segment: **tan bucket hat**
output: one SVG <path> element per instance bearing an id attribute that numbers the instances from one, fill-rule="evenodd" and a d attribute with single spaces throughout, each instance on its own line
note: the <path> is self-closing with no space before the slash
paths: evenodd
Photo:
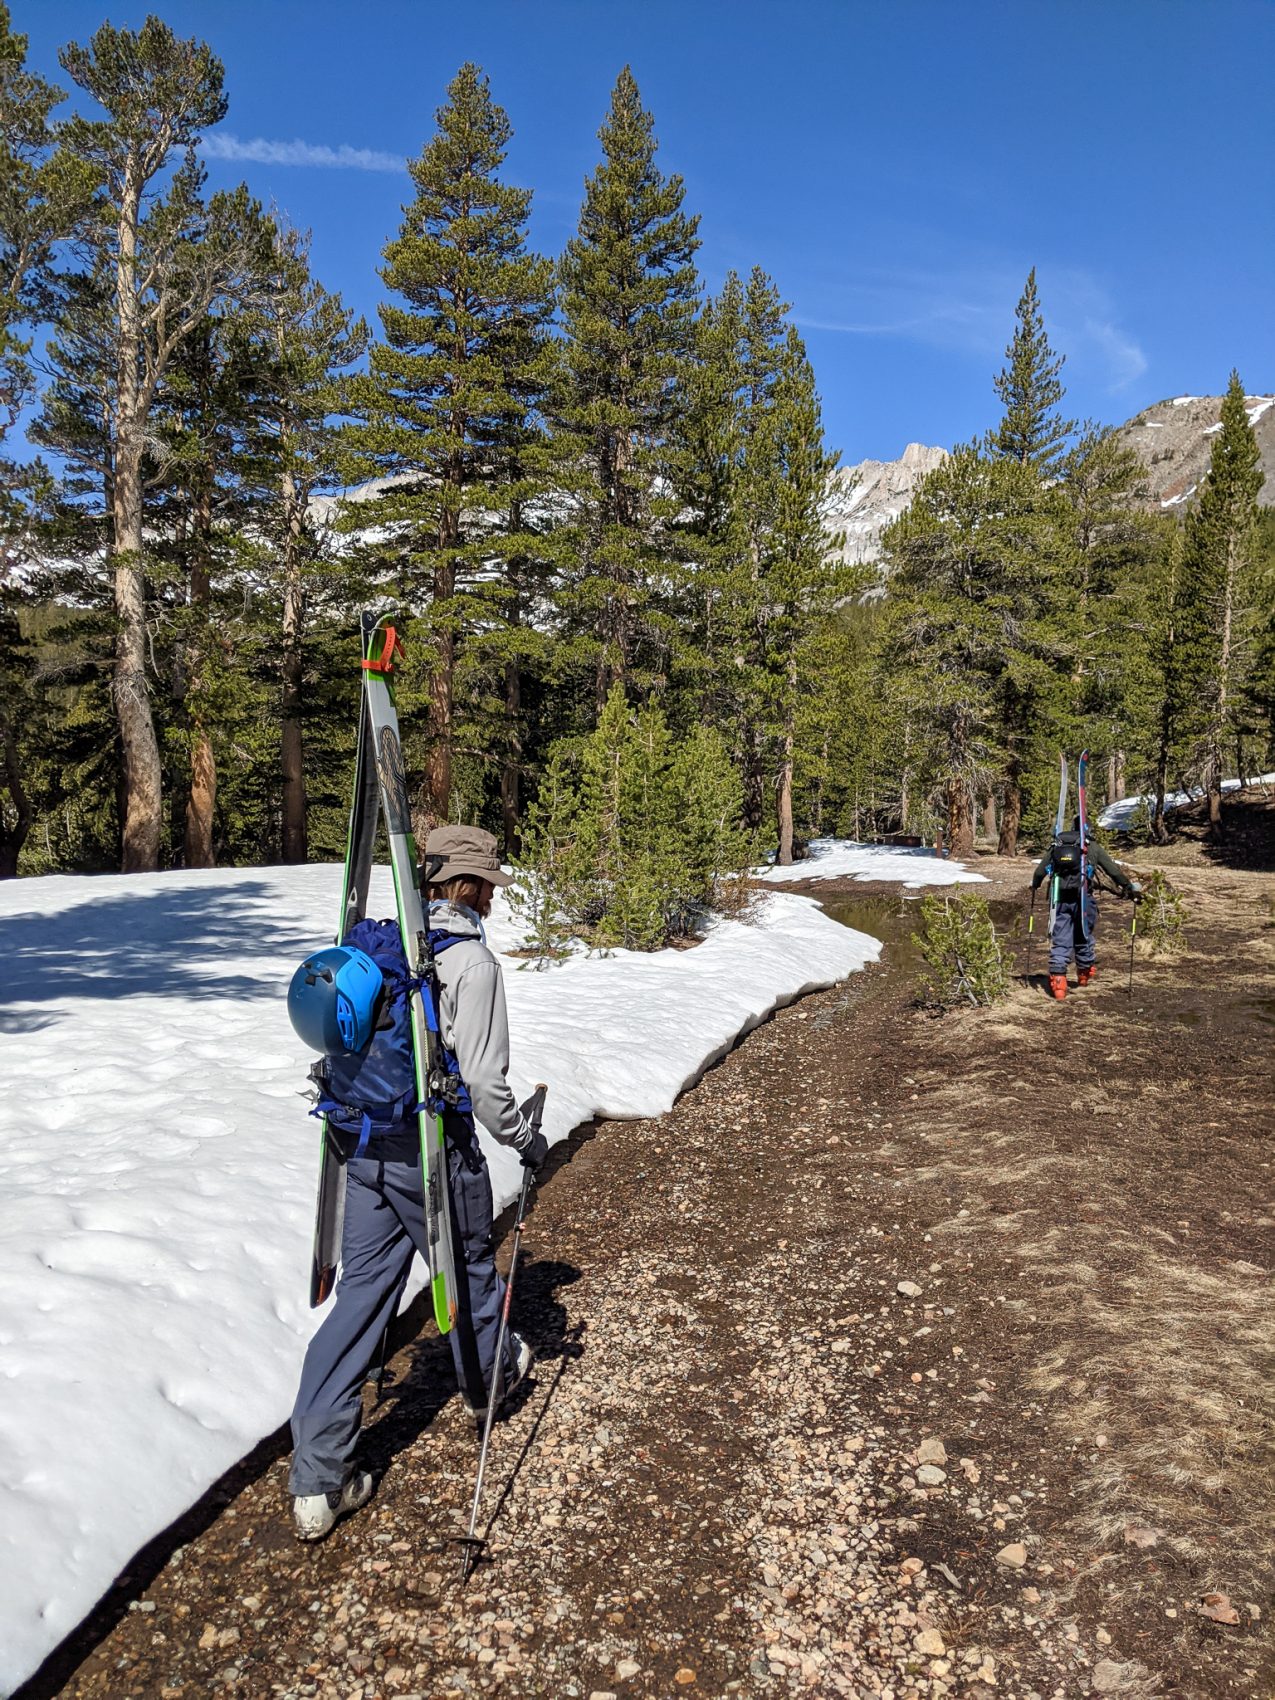
<path id="1" fill-rule="evenodd" d="M 484 829 L 457 825 L 437 827 L 429 833 L 426 844 L 426 859 L 438 856 L 443 858 L 442 866 L 430 875 L 430 883 L 440 885 L 460 876 L 469 875 L 501 887 L 512 884 L 512 876 L 504 872 L 500 864 L 495 837 Z"/>

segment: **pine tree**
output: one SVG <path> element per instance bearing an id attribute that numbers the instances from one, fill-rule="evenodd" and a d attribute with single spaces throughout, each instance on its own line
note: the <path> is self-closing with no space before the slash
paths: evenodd
<path id="1" fill-rule="evenodd" d="M 1066 393 L 1060 375 L 1066 357 L 1054 353 L 1046 333 L 1037 295 L 1036 272 L 1033 266 L 1016 309 L 1015 331 L 1006 351 L 1006 365 L 992 382 L 1005 410 L 999 426 L 988 436 L 988 449 L 993 453 L 1033 467 L 1042 475 L 1051 474 L 1076 423 L 1059 418 L 1055 411 Z"/>
<path id="2" fill-rule="evenodd" d="M 103 198 L 103 216 L 86 225 L 82 237 L 95 281 L 113 273 L 112 380 L 109 414 L 111 558 L 118 629 L 113 690 L 123 758 L 122 867 L 128 872 L 157 867 L 162 829 L 162 771 L 147 674 L 144 496 L 149 418 L 174 354 L 220 300 L 242 294 L 254 260 L 252 207 L 244 190 L 205 201 L 193 144 L 202 130 L 219 121 L 226 111 L 222 66 L 204 43 L 178 40 L 164 23 L 151 16 L 137 33 L 102 25 L 87 47 L 71 43 L 59 56 L 68 75 L 106 111 L 104 120 L 75 116 L 65 124 L 61 138 L 68 155 L 92 174 Z M 161 194 L 154 187 L 179 151 L 184 159 Z"/>
<path id="3" fill-rule="evenodd" d="M 369 374 L 351 386 L 361 422 L 347 433 L 354 468 L 391 477 L 394 482 L 348 515 L 350 526 L 378 528 L 386 540 L 375 548 L 381 570 L 393 572 L 401 596 L 418 611 L 426 664 L 425 788 L 417 813 L 418 827 L 449 818 L 458 732 L 458 684 L 468 688 L 467 712 L 481 711 L 485 647 L 492 648 L 491 669 L 518 663 L 519 647 L 507 634 L 514 614 L 526 615 L 522 590 L 502 569 L 537 553 L 537 540 L 525 518 L 545 479 L 535 454 L 539 406 L 551 365 L 552 266 L 525 247 L 531 192 L 507 186 L 498 177 L 512 130 L 479 68 L 467 63 L 449 86 L 447 103 L 437 112 L 437 134 L 409 167 L 416 191 L 398 236 L 385 250 L 384 281 L 403 303 L 381 306 L 384 340 L 372 348 Z M 404 693 L 408 734 L 422 729 L 409 692 Z"/>
<path id="4" fill-rule="evenodd" d="M 0 878 L 12 877 L 37 812 L 29 768 L 35 756 L 34 729 L 45 717 L 31 678 L 30 649 L 22 624 L 37 592 L 31 573 L 30 498 L 49 481 L 43 466 L 16 464 L 5 451 L 8 435 L 35 393 L 30 328 L 50 309 L 56 248 L 87 209 L 92 188 L 66 155 L 57 150 L 53 112 L 64 97 L 63 91 L 26 68 L 27 37 L 11 31 L 9 8 L 0 0 L 0 697 Z M 21 580 L 8 570 L 21 560 L 28 568 Z"/>
<path id="5" fill-rule="evenodd" d="M 778 745 L 777 800 L 779 865 L 790 865 L 793 858 L 793 783 L 796 728 L 801 699 L 812 687 L 804 661 L 811 656 L 811 639 L 849 588 L 849 574 L 832 570 L 828 557 L 835 546 L 823 530 L 822 503 L 837 456 L 826 451 L 814 375 L 798 332 L 789 326 L 782 349 L 768 428 L 776 475 L 776 506 L 765 579 L 768 636 L 772 735 Z"/>
<path id="6" fill-rule="evenodd" d="M 284 863 L 303 863 L 309 854 L 306 723 L 318 728 L 322 717 L 307 699 L 307 676 L 312 624 L 317 614 L 334 604 L 340 624 L 351 603 L 349 576 L 334 547 L 334 533 L 327 519 L 339 481 L 340 449 L 335 419 L 348 410 L 349 368 L 364 356 L 369 340 L 368 326 L 310 274 L 309 238 L 276 218 L 271 235 L 273 276 L 256 310 L 235 320 L 243 367 L 254 373 L 255 401 L 242 472 L 252 485 L 254 531 L 264 541 L 270 624 L 276 640 L 267 645 L 279 668 L 269 687 L 279 703 L 280 851 Z M 312 749 L 316 770 L 327 765 Z"/>
<path id="7" fill-rule="evenodd" d="M 1163 543 L 1161 522 L 1146 510 L 1145 471 L 1136 453 L 1112 429 L 1088 424 L 1074 447 L 1060 464 L 1059 477 L 1072 517 L 1077 574 L 1076 604 L 1079 621 L 1075 710 L 1084 729 L 1077 728 L 1077 742 L 1089 748 L 1095 767 L 1106 759 L 1108 803 L 1124 796 L 1126 760 L 1145 735 L 1148 613 L 1145 592 Z"/>
<path id="8" fill-rule="evenodd" d="M 1174 718 L 1195 746 L 1197 766 L 1207 791 L 1210 825 L 1215 834 L 1222 832 L 1221 791 L 1224 766 L 1223 749 L 1235 732 L 1234 716 L 1251 659 L 1256 593 L 1254 574 L 1258 495 L 1265 477 L 1238 373 L 1232 372 L 1222 406 L 1219 430 L 1213 437 L 1209 471 L 1198 502 L 1188 516 L 1182 563 L 1172 696 Z"/>
<path id="9" fill-rule="evenodd" d="M 698 220 L 683 214 L 683 181 L 658 170 L 652 118 L 643 108 L 631 70 L 619 77 L 600 136 L 604 158 L 588 181 L 577 233 L 559 265 L 565 338 L 561 376 L 554 400 L 554 421 L 562 458 L 571 468 L 575 520 L 561 535 L 570 560 L 561 602 L 570 647 L 567 660 L 590 680 L 597 713 L 617 680 L 643 688 L 666 681 L 678 628 L 666 594 L 667 576 L 678 576 L 678 504 L 671 494 L 675 437 L 687 394 L 698 290 L 695 262 Z"/>
<path id="10" fill-rule="evenodd" d="M 941 794 L 949 846 L 956 856 L 973 851 L 975 799 L 1000 781 L 1015 831 L 1023 803 L 1018 790 L 1036 768 L 1038 750 L 1059 748 L 1057 715 L 1066 711 L 1070 693 L 1058 688 L 1073 666 L 1072 625 L 1067 605 L 1074 574 L 1070 533 L 1061 492 L 1044 487 L 1032 466 L 1011 458 L 985 459 L 973 445 L 959 449 L 923 481 L 907 514 L 886 532 L 883 543 L 892 567 L 883 654 L 899 716 L 908 722 L 918 783 Z"/>

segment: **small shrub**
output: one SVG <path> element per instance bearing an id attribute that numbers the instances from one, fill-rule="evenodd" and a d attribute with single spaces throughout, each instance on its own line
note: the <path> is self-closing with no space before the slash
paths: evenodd
<path id="1" fill-rule="evenodd" d="M 1181 894 L 1174 888 L 1160 869 L 1152 871 L 1143 888 L 1143 897 L 1138 907 L 1137 920 L 1137 934 L 1150 954 L 1170 953 L 1183 947 L 1186 912 Z"/>
<path id="2" fill-rule="evenodd" d="M 989 1005 L 1008 994 L 1009 974 L 986 900 L 970 894 L 948 895 L 927 894 L 920 904 L 920 931 L 912 936 L 925 962 L 918 986 L 918 1000 L 927 1007 L 944 1010 L 968 1003 L 974 1006 Z"/>

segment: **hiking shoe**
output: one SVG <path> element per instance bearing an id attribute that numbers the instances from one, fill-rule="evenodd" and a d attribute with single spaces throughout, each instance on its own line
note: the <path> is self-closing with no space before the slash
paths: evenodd
<path id="1" fill-rule="evenodd" d="M 1051 974 L 1049 976 L 1049 987 L 1050 995 L 1058 1001 L 1063 1001 L 1067 995 L 1067 982 L 1065 973 L 1061 974 Z"/>
<path id="2" fill-rule="evenodd" d="M 510 1341 L 514 1364 L 513 1372 L 502 1391 L 501 1402 L 502 1406 L 527 1374 L 534 1360 L 534 1349 L 516 1333 L 511 1332 Z M 462 1392 L 461 1396 L 464 1409 L 479 1424 L 485 1423 L 487 1415 L 487 1406 L 475 1407 L 467 1396 Z"/>
<path id="3" fill-rule="evenodd" d="M 355 1472 L 347 1480 L 342 1489 L 314 1495 L 294 1497 L 293 1506 L 294 1525 L 298 1538 L 305 1541 L 319 1541 L 329 1534 L 338 1520 L 365 1505 L 373 1492 L 373 1477 L 368 1472 Z"/>
<path id="4" fill-rule="evenodd" d="M 1085 987 L 1093 980 L 1096 974 L 1096 965 L 1089 965 L 1078 968 L 1077 987 Z"/>

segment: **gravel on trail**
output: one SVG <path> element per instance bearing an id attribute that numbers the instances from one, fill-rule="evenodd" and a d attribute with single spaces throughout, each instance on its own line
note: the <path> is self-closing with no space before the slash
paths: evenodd
<path id="1" fill-rule="evenodd" d="M 1255 1650 L 1230 1661 L 1216 1686 L 1161 1685 L 1163 1642 L 1130 1634 L 1075 1584 L 1095 1561 L 1068 1524 L 1077 1476 L 1015 1350 L 1039 1319 L 1018 1307 L 1002 1243 L 945 1229 L 980 1203 L 936 1161 L 952 1067 L 931 1054 L 937 1032 L 963 1033 L 1024 1069 L 1040 1039 L 1036 993 L 1018 987 L 1019 1038 L 982 1013 L 935 1024 L 914 1010 L 899 974 L 880 966 L 781 1012 L 750 1036 L 661 1119 L 581 1129 L 553 1164 L 528 1221 L 513 1322 L 539 1349 L 535 1373 L 494 1433 L 482 1517 L 489 1546 L 467 1584 L 458 1575 L 478 1450 L 441 1342 L 427 1329 L 396 1352 L 381 1403 L 369 1392 L 364 1455 L 380 1481 L 373 1502 L 313 1549 L 295 1543 L 287 1519 L 285 1435 L 274 1436 L 189 1520 L 142 1555 L 97 1615 L 20 1694 L 108 1700 L 414 1700 L 459 1696 L 880 1696 L 884 1700 L 1053 1700 L 1074 1695 L 1257 1694 Z M 1130 1545 L 1120 1563 L 1154 1567 L 1161 1554 Z M 1022 1098 L 1004 1107 L 1029 1122 L 1034 1106 Z"/>

